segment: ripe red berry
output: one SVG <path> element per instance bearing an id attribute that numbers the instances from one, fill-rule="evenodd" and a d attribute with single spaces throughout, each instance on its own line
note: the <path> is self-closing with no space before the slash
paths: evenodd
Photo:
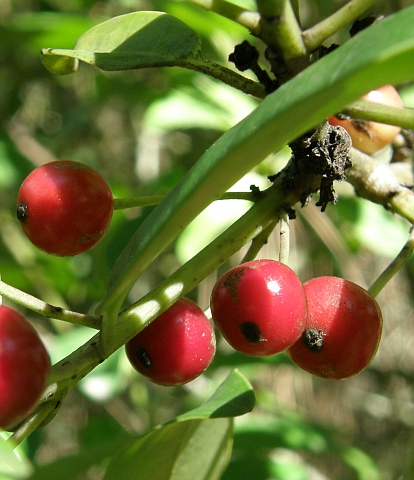
<path id="1" fill-rule="evenodd" d="M 288 351 L 293 362 L 303 369 L 315 375 L 330 379 L 344 379 L 355 375 L 365 369 L 375 356 L 380 341 L 382 330 L 382 317 L 380 309 L 375 299 L 363 288 L 349 281 L 340 278 L 327 276 L 315 278 L 304 284 L 308 307 L 308 313 L 305 330 L 301 337 Z"/>
<path id="2" fill-rule="evenodd" d="M 26 417 L 36 404 L 45 388 L 50 369 L 50 360 L 47 352 L 35 329 L 24 317 L 12 309 L 5 306 L 0 306 L 0 428 L 7 430 L 15 426 Z"/>
<path id="3" fill-rule="evenodd" d="M 400 132 L 401 128 L 397 126 L 383 124 L 375 122 L 350 119 L 341 120 L 337 117 L 333 116 L 329 118 L 330 125 L 339 125 L 346 129 L 350 136 L 354 147 L 368 154 L 372 154 L 380 150 L 391 143 L 395 139 L 396 135 Z M 365 95 L 363 98 L 369 101 L 395 107 L 402 108 L 403 104 L 401 99 L 395 88 L 390 85 L 386 85 Z"/>
<path id="4" fill-rule="evenodd" d="M 167 386 L 179 385 L 190 382 L 204 372 L 214 357 L 216 344 L 214 330 L 210 322 L 201 309 L 193 302 L 183 297 L 174 304 L 131 340 L 126 345 L 126 353 L 130 362 L 135 369 L 155 383 Z"/>
<path id="5" fill-rule="evenodd" d="M 221 277 L 214 287 L 211 298 L 211 310 L 213 319 L 218 329 L 230 345 L 236 350 L 247 355 L 260 357 L 276 354 L 288 348 L 298 339 L 303 330 L 306 317 L 306 300 L 302 284 L 296 274 L 287 266 L 277 261 L 269 259 L 263 259 L 244 263 L 230 270 Z"/>
<path id="6" fill-rule="evenodd" d="M 39 248 L 51 254 L 62 256 L 71 256 L 87 251 L 99 242 L 108 229 L 113 213 L 113 198 L 109 186 L 99 173 L 87 166 L 77 162 L 69 161 L 57 161 L 40 166 L 30 173 L 23 182 L 18 193 L 17 217 L 20 222 L 24 232 L 30 241 Z"/>

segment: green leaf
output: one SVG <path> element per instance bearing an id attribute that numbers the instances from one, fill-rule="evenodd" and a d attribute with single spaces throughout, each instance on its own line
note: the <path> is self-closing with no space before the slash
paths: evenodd
<path id="1" fill-rule="evenodd" d="M 80 60 L 95 66 L 103 70 L 121 70 L 152 67 L 180 65 L 189 59 L 198 57 L 200 50 L 200 40 L 197 34 L 184 23 L 173 16 L 160 12 L 136 12 L 118 16 L 97 25 L 84 33 L 77 41 L 74 50 L 58 49 L 42 49 L 42 58 L 44 65 L 53 73 L 66 74 L 76 70 L 76 61 Z"/>
<path id="2" fill-rule="evenodd" d="M 131 477 L 131 472 L 135 472 L 140 480 L 204 480 L 218 480 L 226 467 L 230 458 L 232 446 L 232 419 L 225 418 L 210 420 L 188 420 L 165 425 L 152 431 L 116 455 L 109 464 L 104 480 L 117 480 Z"/>
<path id="3" fill-rule="evenodd" d="M 52 73 L 56 75 L 66 75 L 75 72 L 78 68 L 79 63 L 78 59 L 67 56 L 45 55 L 42 53 L 41 59 L 45 67 Z"/>
<path id="4" fill-rule="evenodd" d="M 7 440 L 0 434 L 0 478 L 4 477 L 10 480 L 16 480 L 25 479 L 29 477 L 33 469 L 33 468 L 28 459 L 24 455 L 21 449 L 15 446 L 11 441 Z"/>
<path id="5" fill-rule="evenodd" d="M 177 417 L 174 421 L 181 421 L 191 419 L 204 419 L 211 418 L 232 417 L 246 414 L 252 410 L 255 404 L 255 397 L 253 389 L 247 378 L 238 370 L 234 369 L 218 388 L 211 397 L 200 406 Z"/>
<path id="6" fill-rule="evenodd" d="M 128 477 L 127 473 L 130 469 L 139 472 L 140 480 L 150 479 L 155 480 L 194 480 L 196 471 L 196 478 L 210 480 L 219 479 L 228 462 L 232 447 L 232 422 L 230 417 L 246 414 L 253 409 L 255 402 L 255 397 L 252 387 L 248 381 L 236 368 L 228 376 L 208 400 L 198 407 L 177 417 L 168 423 L 156 428 L 117 454 L 110 463 L 105 480 Z"/>
<path id="7" fill-rule="evenodd" d="M 111 317 L 117 314 L 126 295 L 139 276 L 158 254 L 170 244 L 188 223 L 210 203 L 273 151 L 278 150 L 370 90 L 388 83 L 398 83 L 414 78 L 414 7 L 409 7 L 364 30 L 342 46 L 312 65 L 266 98 L 252 113 L 222 136 L 201 158 L 158 207 L 153 210 L 130 241 L 116 263 L 109 278 L 106 297 L 99 307 L 99 311 Z"/>

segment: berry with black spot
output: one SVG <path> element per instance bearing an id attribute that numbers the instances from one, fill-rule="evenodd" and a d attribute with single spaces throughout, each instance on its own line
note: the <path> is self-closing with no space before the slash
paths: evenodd
<path id="1" fill-rule="evenodd" d="M 26 236 L 34 245 L 48 253 L 60 256 L 72 256 L 85 252 L 97 244 L 102 238 L 109 227 L 113 212 L 113 199 L 111 191 L 107 183 L 98 172 L 81 163 L 70 161 L 56 161 L 41 166 L 32 171 L 23 182 L 18 193 L 17 217 Z"/>
<path id="2" fill-rule="evenodd" d="M 218 281 L 213 290 L 210 303 L 213 320 L 218 329 L 230 345 L 236 350 L 247 355 L 261 357 L 279 353 L 292 345 L 303 332 L 307 312 L 305 295 L 303 287 L 296 273 L 283 263 L 270 259 L 263 259 L 244 263 L 226 272 Z"/>
<path id="3" fill-rule="evenodd" d="M 155 383 L 166 386 L 181 385 L 189 382 L 203 373 L 209 365 L 214 357 L 216 344 L 214 330 L 212 325 L 202 310 L 193 302 L 183 297 L 175 303 L 126 344 L 126 354 L 133 367 L 139 372 Z"/>
<path id="4" fill-rule="evenodd" d="M 363 288 L 349 281 L 336 277 L 326 276 L 312 279 L 304 284 L 308 308 L 306 327 L 300 339 L 289 348 L 288 352 L 293 362 L 304 370 L 318 376 L 330 379 L 343 379 L 356 375 L 365 369 L 373 359 L 377 351 L 382 333 L 382 315 L 376 300 Z"/>

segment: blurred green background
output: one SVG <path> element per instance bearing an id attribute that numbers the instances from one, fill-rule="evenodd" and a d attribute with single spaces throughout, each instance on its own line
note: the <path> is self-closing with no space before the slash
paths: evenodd
<path id="1" fill-rule="evenodd" d="M 98 170 L 107 179 L 116 197 L 166 193 L 202 154 L 226 130 L 249 113 L 258 102 L 198 73 L 172 68 L 106 73 L 82 64 L 77 73 L 66 77 L 53 77 L 42 65 L 39 55 L 41 47 L 71 48 L 85 30 L 109 17 L 138 10 L 162 10 L 177 16 L 201 35 L 204 55 L 224 64 L 237 43 L 247 39 L 260 47 L 244 28 L 186 2 L 155 0 L 64 0 L 0 0 L 0 271 L 2 280 L 48 302 L 88 314 L 104 292 L 106 276 L 118 255 L 151 207 L 116 212 L 108 234 L 95 249 L 73 258 L 55 258 L 33 248 L 23 235 L 15 218 L 16 193 L 22 180 L 36 166 L 55 159 L 69 159 L 83 162 Z M 238 366 L 254 385 L 258 401 L 255 411 L 236 420 L 233 458 L 223 479 L 230 480 L 413 479 L 414 373 L 414 342 L 413 301 L 414 261 L 410 262 L 377 298 L 384 314 L 384 336 L 376 359 L 364 373 L 343 382 L 332 382 L 315 378 L 293 366 L 284 354 L 264 360 L 251 359 L 235 353 L 219 338 L 217 356 L 205 375 L 185 386 L 169 388 L 152 385 L 130 369 L 122 350 L 96 369 L 68 396 L 56 418 L 47 427 L 34 433 L 21 448 L 38 468 L 55 465 L 60 478 L 94 480 L 102 479 L 106 463 L 97 452 L 113 453 L 128 436 L 146 433 L 151 427 L 203 402 L 234 366 Z M 404 244 L 408 229 L 407 223 L 366 201 L 356 198 L 350 186 L 338 185 L 339 203 L 322 214 L 312 204 L 300 211 L 292 229 L 291 264 L 303 281 L 318 275 L 341 275 L 367 288 Z M 231 201 L 209 208 L 185 230 L 174 245 L 150 266 L 133 288 L 128 299 L 133 302 L 159 283 L 245 210 L 243 202 Z M 26 313 L 37 327 L 49 349 L 53 361 L 57 361 L 82 344 L 95 332 Z M 288 148 L 266 160 L 234 188 L 247 191 L 250 185 L 267 186 L 266 176 L 277 172 L 289 158 Z M 336 10 L 344 1 L 304 0 L 300 3 L 303 26 L 309 26 Z M 216 275 L 205 280 L 190 296 L 206 309 Z M 389 14 L 413 2 L 377 1 L 371 12 Z M 277 259 L 278 241 L 277 230 L 259 255 Z M 407 106 L 414 106 L 414 90 L 407 84 L 400 89 Z M 244 253 L 240 252 L 217 272 L 239 263 Z M 349 34 L 344 31 L 334 41 L 346 40 Z M 58 478 L 44 471 L 43 479 Z"/>

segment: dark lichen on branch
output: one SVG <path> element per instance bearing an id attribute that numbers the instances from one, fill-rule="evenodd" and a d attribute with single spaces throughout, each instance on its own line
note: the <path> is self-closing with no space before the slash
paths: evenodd
<path id="1" fill-rule="evenodd" d="M 329 203 L 336 203 L 337 197 L 334 188 L 334 181 L 341 181 L 345 179 L 345 170 L 351 166 L 349 154 L 351 143 L 349 136 L 343 128 L 331 126 L 326 122 L 316 129 L 302 136 L 291 143 L 292 156 L 289 165 L 283 172 L 283 182 L 286 189 L 296 193 L 302 206 L 306 205 L 312 194 L 319 191 L 319 199 L 317 204 L 323 212 Z M 274 182 L 279 175 L 269 178 Z"/>

